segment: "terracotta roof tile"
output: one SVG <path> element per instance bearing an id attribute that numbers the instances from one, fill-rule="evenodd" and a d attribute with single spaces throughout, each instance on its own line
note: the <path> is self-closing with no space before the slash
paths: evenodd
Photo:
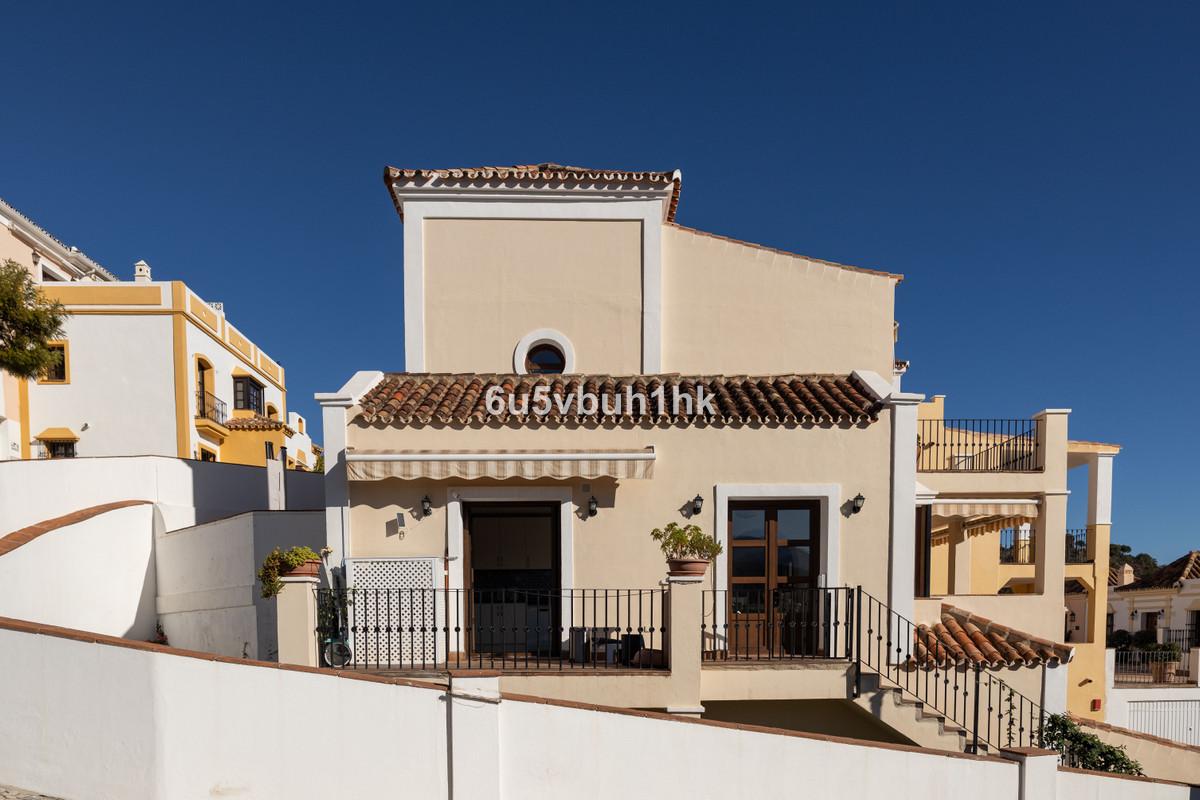
<path id="1" fill-rule="evenodd" d="M 1125 585 L 1117 587 L 1113 590 L 1119 592 L 1154 589 L 1167 589 L 1172 588 L 1181 581 L 1200 578 L 1200 551 L 1191 551 L 1169 564 L 1158 569 L 1153 574 Z"/>
<path id="2" fill-rule="evenodd" d="M 236 417 L 226 420 L 225 427 L 232 431 L 265 431 L 282 430 L 286 427 L 282 421 L 256 415 L 251 417 Z"/>
<path id="3" fill-rule="evenodd" d="M 1073 655 L 1073 648 L 1003 626 L 988 619 L 947 604 L 942 604 L 941 621 L 932 625 L 919 625 L 914 634 L 915 652 L 910 660 L 918 667 L 943 667 L 951 665 L 980 664 L 989 668 L 1030 666 L 1070 662 Z"/>
<path id="4" fill-rule="evenodd" d="M 852 376 L 815 375 L 717 376 L 643 375 L 620 377 L 605 375 L 556 375 L 390 373 L 362 398 L 360 417 L 369 423 L 405 425 L 448 424 L 482 424 L 489 421 L 538 424 L 543 422 L 613 424 L 866 424 L 876 420 L 881 406 L 869 389 Z M 548 387 L 552 412 L 542 417 L 532 412 L 533 399 L 525 413 L 490 415 L 486 405 L 487 391 L 493 387 L 502 387 L 505 405 L 511 395 L 520 411 L 523 395 L 532 398 L 536 387 Z M 700 386 L 711 399 L 716 414 L 701 413 L 695 402 L 690 412 L 682 402 L 677 416 L 670 411 L 675 392 L 695 398 Z M 650 396 L 661 388 L 667 412 L 660 415 L 652 398 L 645 409 L 640 402 L 633 403 L 636 414 L 630 414 L 624 401 L 628 393 Z M 566 403 L 568 397 L 578 398 L 581 391 L 598 396 L 598 408 L 581 415 L 575 400 Z M 564 412 L 558 407 L 561 400 L 567 407 Z"/>
<path id="5" fill-rule="evenodd" d="M 674 221 L 679 201 L 681 178 L 678 171 L 641 171 L 598 169 L 558 164 L 547 162 L 538 164 L 465 167 L 439 169 L 399 168 L 389 166 L 385 168 L 384 180 L 391 191 L 391 182 L 397 179 L 439 179 L 445 181 L 523 181 L 537 183 L 581 182 L 607 184 L 644 183 L 674 185 L 667 215 L 668 221 Z M 403 216 L 401 209 L 397 205 L 397 211 Z"/>

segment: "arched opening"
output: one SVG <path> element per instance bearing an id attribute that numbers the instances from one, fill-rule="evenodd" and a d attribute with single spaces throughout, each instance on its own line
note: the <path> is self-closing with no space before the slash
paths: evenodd
<path id="1" fill-rule="evenodd" d="M 197 354 L 195 361 L 196 417 L 210 419 L 223 424 L 226 413 L 225 405 L 215 396 L 215 371 L 210 360 L 203 356 Z"/>
<path id="2" fill-rule="evenodd" d="M 265 411 L 265 415 L 268 419 L 275 420 L 279 419 L 279 413 L 277 408 L 273 404 L 267 403 Z"/>

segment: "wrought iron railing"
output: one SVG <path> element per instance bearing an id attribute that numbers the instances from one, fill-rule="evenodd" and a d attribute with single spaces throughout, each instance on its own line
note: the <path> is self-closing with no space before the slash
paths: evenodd
<path id="1" fill-rule="evenodd" d="M 1175 649 L 1132 649 L 1115 651 L 1114 683 L 1119 686 L 1144 685 L 1185 685 L 1196 686 L 1198 682 L 1192 666 L 1190 649 L 1177 644 Z"/>
<path id="2" fill-rule="evenodd" d="M 1068 529 L 1066 533 L 1065 546 L 1065 557 L 1066 563 L 1087 563 L 1091 560 L 1088 555 L 1088 533 L 1087 528 L 1081 529 Z"/>
<path id="3" fill-rule="evenodd" d="M 196 417 L 206 419 L 224 425 L 228 419 L 227 404 L 210 393 L 203 390 L 198 390 L 196 395 L 197 407 Z"/>
<path id="4" fill-rule="evenodd" d="M 896 689 L 922 703 L 965 731 L 965 750 L 979 753 L 982 745 L 999 748 L 1042 746 L 1042 729 L 1048 716 L 1040 705 L 985 670 L 978 662 L 968 663 L 961 653 L 952 652 L 924 630 L 860 589 L 855 600 L 855 693 L 862 691 L 864 675 L 877 674 L 881 688 Z"/>
<path id="5" fill-rule="evenodd" d="M 423 589 L 391 588 L 387 589 L 318 589 L 318 625 L 316 633 L 322 666 L 374 670 L 493 669 L 656 669 L 666 667 L 664 589 Z"/>
<path id="6" fill-rule="evenodd" d="M 1000 542 L 999 559 L 1001 564 L 1031 564 L 1035 562 L 1036 553 L 1034 533 L 1030 526 L 1019 528 L 1005 528 L 1000 531 Z"/>
<path id="7" fill-rule="evenodd" d="M 702 598 L 702 657 L 707 660 L 753 661 L 803 659 L 849 659 L 853 657 L 852 619 L 855 590 L 850 587 L 781 587 L 768 594 L 758 594 L 762 604 L 745 602 L 744 597 L 734 596 L 727 590 L 704 590 Z"/>
<path id="8" fill-rule="evenodd" d="M 919 421 L 917 457 L 917 470 L 927 472 L 1036 472 L 1044 468 L 1040 444 L 1041 419 L 933 419 Z"/>

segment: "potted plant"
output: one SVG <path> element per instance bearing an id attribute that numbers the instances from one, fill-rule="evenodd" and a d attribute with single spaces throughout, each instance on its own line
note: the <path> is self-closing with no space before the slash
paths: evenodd
<path id="1" fill-rule="evenodd" d="M 722 546 L 711 536 L 705 533 L 699 526 L 692 524 L 681 526 L 675 522 L 670 522 L 663 528 L 656 528 L 650 532 L 651 538 L 658 543 L 667 560 L 668 566 L 668 574 L 672 576 L 703 576 L 709 562 L 722 553 Z"/>
<path id="2" fill-rule="evenodd" d="M 1181 651 L 1179 645 L 1175 643 L 1152 644 L 1144 648 L 1151 668 L 1152 681 L 1156 683 L 1170 682 L 1174 680 L 1181 656 Z"/>
<path id="3" fill-rule="evenodd" d="M 258 572 L 258 578 L 261 584 L 261 596 L 266 599 L 276 596 L 282 589 L 281 577 L 288 575 L 299 576 L 319 576 L 320 558 L 317 553 L 307 546 L 297 546 L 284 551 L 277 547 L 266 556 Z"/>

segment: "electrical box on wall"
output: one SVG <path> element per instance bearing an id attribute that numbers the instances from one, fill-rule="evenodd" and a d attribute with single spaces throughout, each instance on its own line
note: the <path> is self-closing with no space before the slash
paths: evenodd
<path id="1" fill-rule="evenodd" d="M 1099 712 L 1102 707 L 1102 702 L 1103 702 L 1101 698 L 1093 698 L 1091 702 L 1090 708 L 1092 712 Z"/>

